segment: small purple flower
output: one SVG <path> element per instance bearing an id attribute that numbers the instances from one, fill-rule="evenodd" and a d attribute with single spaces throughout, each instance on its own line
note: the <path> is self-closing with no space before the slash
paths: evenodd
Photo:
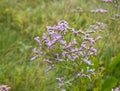
<path id="1" fill-rule="evenodd" d="M 30 59 L 32 61 L 38 58 L 38 57 L 37 53 L 35 56 Z"/>
<path id="2" fill-rule="evenodd" d="M 59 40 L 60 43 L 65 46 L 66 45 L 66 41 L 64 40 Z"/>
<path id="3" fill-rule="evenodd" d="M 100 26 L 101 29 L 105 29 L 107 26 L 107 24 L 100 22 L 96 22 L 96 24 Z"/>
<path id="4" fill-rule="evenodd" d="M 91 10 L 91 13 L 107 13 L 107 10 L 101 8 L 99 9 Z"/>
<path id="5" fill-rule="evenodd" d="M 86 33 L 86 36 L 87 38 L 91 36 L 90 35 L 89 33 Z"/>
<path id="6" fill-rule="evenodd" d="M 63 62 L 63 59 L 60 58 L 58 52 L 56 55 L 57 58 L 55 59 L 60 62 Z"/>
<path id="7" fill-rule="evenodd" d="M 38 53 L 38 51 L 36 47 L 34 49 L 33 47 L 33 52 L 36 53 Z"/>
<path id="8" fill-rule="evenodd" d="M 99 28 L 99 26 L 95 25 L 90 25 L 91 28 L 95 30 L 98 30 Z"/>
<path id="9" fill-rule="evenodd" d="M 83 62 L 84 62 L 90 66 L 93 65 L 90 60 L 89 60 L 85 58 L 84 57 Z"/>
<path id="10" fill-rule="evenodd" d="M 73 54 L 72 57 L 74 60 L 78 58 L 79 56 L 75 54 Z"/>
<path id="11" fill-rule="evenodd" d="M 41 44 L 41 40 L 40 42 L 39 37 L 35 37 L 34 40 L 39 44 Z"/>
<path id="12" fill-rule="evenodd" d="M 113 2 L 113 0 L 104 0 L 102 1 L 108 3 L 109 2 Z"/>
<path id="13" fill-rule="evenodd" d="M 68 53 L 69 52 L 63 51 L 62 54 L 63 59 Z"/>
<path id="14" fill-rule="evenodd" d="M 69 52 L 71 53 L 78 52 L 80 50 L 77 48 L 73 49 Z"/>
<path id="15" fill-rule="evenodd" d="M 7 85 L 0 85 L 0 91 L 10 91 L 11 89 L 12 88 Z"/>
<path id="16" fill-rule="evenodd" d="M 59 83 L 59 87 L 62 87 L 64 85 L 63 80 L 63 78 L 56 78 L 56 81 L 57 79 Z"/>
<path id="17" fill-rule="evenodd" d="M 48 60 L 43 61 L 51 64 L 52 64 L 52 61 Z"/>
<path id="18" fill-rule="evenodd" d="M 77 39 L 73 39 L 73 41 L 71 42 L 66 46 L 67 45 L 63 46 L 63 49 L 67 49 L 70 50 L 72 46 L 74 46 L 78 44 L 76 40 Z"/>
<path id="19" fill-rule="evenodd" d="M 45 71 L 45 73 L 48 73 L 52 68 L 53 67 L 49 66 L 48 67 Z"/>
<path id="20" fill-rule="evenodd" d="M 97 53 L 97 50 L 94 48 L 92 47 L 89 49 L 92 53 L 93 51 L 95 55 Z"/>
<path id="21" fill-rule="evenodd" d="M 87 34 L 94 33 L 96 31 L 94 30 L 87 30 L 86 32 Z"/>
<path id="22" fill-rule="evenodd" d="M 71 55 L 67 55 L 67 57 L 70 61 L 71 60 L 73 59 Z"/>
<path id="23" fill-rule="evenodd" d="M 75 29 L 73 27 L 71 30 L 72 33 L 78 36 L 80 36 L 80 34 L 84 34 L 82 35 L 86 34 L 81 30 L 75 31 Z"/>
<path id="24" fill-rule="evenodd" d="M 95 75 L 95 69 L 90 69 L 88 66 L 87 68 L 87 73 L 92 73 L 90 74 Z"/>
<path id="25" fill-rule="evenodd" d="M 63 78 L 55 78 L 60 82 L 62 82 Z"/>
<path id="26" fill-rule="evenodd" d="M 120 90 L 119 87 L 114 88 L 116 89 L 112 89 L 112 91 L 119 91 Z"/>
<path id="27" fill-rule="evenodd" d="M 79 73 L 78 72 L 77 77 L 81 76 L 81 73 Z"/>

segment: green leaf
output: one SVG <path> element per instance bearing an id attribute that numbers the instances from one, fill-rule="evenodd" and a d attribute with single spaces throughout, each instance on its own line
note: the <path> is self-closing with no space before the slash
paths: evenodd
<path id="1" fill-rule="evenodd" d="M 118 81 L 116 81 L 118 80 L 114 77 L 107 76 L 106 79 L 105 79 L 103 84 L 102 85 L 102 91 L 111 91 L 112 88 L 116 86 Z"/>
<path id="2" fill-rule="evenodd" d="M 116 69 L 116 67 L 120 62 L 120 53 L 115 57 L 114 61 L 113 59 L 109 66 L 112 71 L 115 67 Z"/>
<path id="3" fill-rule="evenodd" d="M 95 57 L 92 57 L 92 61 L 94 65 L 92 66 L 96 69 L 97 69 L 99 64 L 99 60 Z"/>

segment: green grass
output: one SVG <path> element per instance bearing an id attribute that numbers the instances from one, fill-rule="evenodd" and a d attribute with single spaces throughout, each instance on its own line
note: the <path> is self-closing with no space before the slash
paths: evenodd
<path id="1" fill-rule="evenodd" d="M 115 8 L 113 4 L 107 4 L 97 0 L 93 0 L 89 1 L 85 0 L 35 0 L 0 0 L 0 84 L 5 84 L 9 85 L 12 89 L 11 91 L 56 91 L 60 90 L 57 87 L 57 82 L 54 77 L 55 77 L 54 71 L 50 72 L 49 74 L 45 74 L 44 71 L 46 67 L 43 62 L 43 58 L 39 58 L 39 59 L 33 62 L 30 62 L 30 58 L 33 56 L 32 49 L 33 48 L 35 44 L 34 39 L 35 36 L 41 36 L 44 31 L 46 30 L 46 26 L 56 24 L 59 20 L 63 20 L 64 19 L 68 21 L 70 25 L 71 26 L 76 28 L 77 29 L 81 29 L 85 30 L 88 26 L 96 21 L 100 21 L 104 22 L 108 24 L 108 28 L 103 32 L 103 39 L 97 44 L 97 48 L 100 49 L 99 52 L 98 58 L 104 67 L 108 66 L 110 60 L 119 53 L 120 53 L 120 31 L 119 33 L 120 27 L 120 18 L 119 18 L 115 20 L 111 20 L 111 17 L 114 17 L 114 14 L 119 13 L 120 13 L 120 10 Z M 92 9 L 100 8 L 101 7 L 109 10 L 110 11 L 106 14 L 91 14 L 89 11 Z M 76 12 L 75 14 L 74 9 L 79 6 L 85 11 L 82 13 Z M 98 91 L 100 90 L 96 90 L 94 91 Z M 79 90 L 74 90 L 77 91 Z"/>

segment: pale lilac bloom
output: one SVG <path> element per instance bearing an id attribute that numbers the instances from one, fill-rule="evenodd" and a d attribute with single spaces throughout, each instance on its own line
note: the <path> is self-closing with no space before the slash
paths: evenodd
<path id="1" fill-rule="evenodd" d="M 7 85 L 0 85 L 0 91 L 10 91 L 11 89 L 12 88 Z"/>
<path id="2" fill-rule="evenodd" d="M 88 66 L 87 68 L 87 73 L 92 73 L 90 74 L 95 75 L 95 69 L 90 69 Z"/>
<path id="3" fill-rule="evenodd" d="M 62 40 L 62 36 L 55 36 L 57 37 L 52 40 L 53 41 L 49 41 L 45 44 L 49 47 L 52 48 L 54 48 L 54 46 L 61 38 Z"/>
<path id="4" fill-rule="evenodd" d="M 83 70 L 77 74 L 77 77 L 86 77 L 91 80 L 91 79 L 90 75 L 87 75 Z"/>
<path id="5" fill-rule="evenodd" d="M 91 10 L 92 13 L 107 13 L 107 10 L 100 8 L 99 9 Z"/>
<path id="6" fill-rule="evenodd" d="M 60 62 L 63 62 L 63 59 L 60 58 L 58 52 L 56 55 L 57 58 L 55 59 Z"/>
<path id="7" fill-rule="evenodd" d="M 62 87 L 64 84 L 62 80 L 64 79 L 62 78 L 56 78 L 56 81 L 57 79 L 59 83 L 59 87 Z"/>
<path id="8" fill-rule="evenodd" d="M 77 45 L 78 44 L 75 38 L 74 38 L 72 42 L 70 43 L 73 45 Z"/>
<path id="9" fill-rule="evenodd" d="M 79 50 L 80 49 L 76 48 L 69 51 L 71 53 L 78 52 Z"/>
<path id="10" fill-rule="evenodd" d="M 104 0 L 102 1 L 108 3 L 109 2 L 113 2 L 113 0 Z"/>
<path id="11" fill-rule="evenodd" d="M 83 74 L 80 76 L 86 77 L 91 80 L 91 79 L 90 75 Z"/>
<path id="12" fill-rule="evenodd" d="M 53 67 L 49 66 L 48 67 L 45 71 L 45 73 L 48 73 L 52 68 Z"/>
<path id="13" fill-rule="evenodd" d="M 62 32 L 66 33 L 68 31 L 69 27 L 67 22 L 63 20 L 59 22 L 58 25 L 58 30 L 60 30 Z"/>
<path id="14" fill-rule="evenodd" d="M 65 85 L 63 83 L 59 83 L 59 87 L 61 87 Z"/>
<path id="15" fill-rule="evenodd" d="M 73 27 L 71 30 L 72 33 L 78 36 L 80 36 L 80 34 L 84 34 L 82 35 L 86 34 L 81 30 L 75 31 L 75 29 Z"/>
<path id="16" fill-rule="evenodd" d="M 43 61 L 51 64 L 52 64 L 52 61 L 48 60 Z"/>
<path id="17" fill-rule="evenodd" d="M 88 32 L 86 35 L 87 38 L 91 36 L 90 35 Z"/>
<path id="18" fill-rule="evenodd" d="M 41 40 L 40 42 L 39 37 L 35 37 L 34 40 L 39 44 L 41 44 Z"/>
<path id="19" fill-rule="evenodd" d="M 93 52 L 94 52 L 95 55 L 97 53 L 97 50 L 94 48 L 92 46 L 89 50 Z"/>
<path id="20" fill-rule="evenodd" d="M 101 22 L 97 22 L 95 23 L 99 25 L 101 29 L 105 29 L 107 26 L 107 24 Z"/>
<path id="21" fill-rule="evenodd" d="M 32 51 L 35 53 L 38 53 L 38 51 L 36 47 L 34 48 L 33 49 Z"/>
<path id="22" fill-rule="evenodd" d="M 85 34 L 81 29 L 77 31 L 77 33 L 84 34 Z"/>
<path id="23" fill-rule="evenodd" d="M 87 56 L 90 56 L 94 54 L 93 52 L 89 51 L 87 54 Z"/>
<path id="24" fill-rule="evenodd" d="M 63 51 L 62 54 L 63 59 L 68 53 L 69 52 Z"/>
<path id="25" fill-rule="evenodd" d="M 30 59 L 32 61 L 38 58 L 40 56 L 36 54 L 35 56 Z"/>
<path id="26" fill-rule="evenodd" d="M 77 54 L 81 56 L 82 55 L 83 56 L 84 55 L 82 51 L 77 52 L 80 54 Z"/>
<path id="27" fill-rule="evenodd" d="M 90 66 L 91 65 L 93 65 L 90 60 L 89 60 L 86 58 L 84 58 L 83 61 L 84 62 Z"/>
<path id="28" fill-rule="evenodd" d="M 47 37 L 46 33 L 43 33 L 42 40 L 43 41 L 47 39 Z"/>
<path id="29" fill-rule="evenodd" d="M 71 55 L 67 55 L 67 57 L 70 61 L 71 60 L 73 59 Z"/>
<path id="30" fill-rule="evenodd" d="M 74 60 L 78 58 L 79 56 L 75 54 L 72 54 L 72 57 Z"/>
<path id="31" fill-rule="evenodd" d="M 98 30 L 99 28 L 99 26 L 95 25 L 90 25 L 91 28 L 95 30 Z"/>
<path id="32" fill-rule="evenodd" d="M 87 30 L 86 33 L 94 33 L 96 31 L 94 30 Z"/>
<path id="33" fill-rule="evenodd" d="M 77 39 L 73 39 L 73 41 L 71 42 L 66 46 L 67 45 L 63 46 L 63 49 L 69 49 L 70 50 L 72 46 L 74 46 L 78 44 L 76 40 Z"/>
<path id="34" fill-rule="evenodd" d="M 63 78 L 55 78 L 60 82 L 62 82 Z"/>
<path id="35" fill-rule="evenodd" d="M 85 36 L 84 41 L 89 41 L 90 42 L 90 46 L 92 46 L 95 42 L 96 41 L 92 38 L 88 38 L 86 37 Z"/>
<path id="36" fill-rule="evenodd" d="M 81 46 L 82 48 L 86 48 L 86 43 L 84 42 L 82 42 Z"/>
<path id="37" fill-rule="evenodd" d="M 66 45 L 66 41 L 64 40 L 59 40 L 60 43 L 65 46 Z"/>
<path id="38" fill-rule="evenodd" d="M 114 90 L 113 88 L 112 91 L 119 91 L 120 90 L 117 86 Z"/>
<path id="39" fill-rule="evenodd" d="M 81 73 L 79 73 L 78 72 L 77 77 L 81 76 Z"/>

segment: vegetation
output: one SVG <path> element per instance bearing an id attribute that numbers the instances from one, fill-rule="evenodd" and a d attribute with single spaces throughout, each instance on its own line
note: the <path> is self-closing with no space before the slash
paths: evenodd
<path id="1" fill-rule="evenodd" d="M 66 20 L 70 26 L 75 28 L 75 30 L 81 29 L 86 32 L 90 25 L 96 22 L 102 22 L 107 24 L 107 28 L 101 33 L 102 39 L 94 46 L 98 51 L 97 55 L 92 58 L 94 62 L 96 71 L 95 70 L 96 76 L 93 77 L 91 81 L 87 79 L 82 78 L 81 80 L 77 81 L 77 80 L 72 83 L 72 86 L 67 86 L 64 88 L 68 91 L 111 91 L 112 89 L 120 86 L 120 48 L 120 31 L 119 33 L 120 27 L 120 0 L 114 0 L 114 2 L 104 2 L 100 0 L 0 0 L 0 63 L 0 85 L 5 84 L 11 87 L 11 91 L 58 91 L 62 89 L 58 87 L 58 82 L 56 79 L 57 76 L 62 76 L 59 68 L 56 75 L 56 70 L 52 70 L 47 74 L 44 72 L 47 67 L 43 60 L 45 58 L 41 57 L 34 61 L 30 61 L 34 54 L 33 55 L 32 49 L 38 44 L 34 40 L 35 37 L 38 36 L 42 37 L 42 34 L 47 31 L 46 26 L 52 26 L 57 23 L 61 20 Z M 102 8 L 108 11 L 104 13 L 99 12 L 97 13 L 91 12 L 91 10 L 101 9 Z"/>

